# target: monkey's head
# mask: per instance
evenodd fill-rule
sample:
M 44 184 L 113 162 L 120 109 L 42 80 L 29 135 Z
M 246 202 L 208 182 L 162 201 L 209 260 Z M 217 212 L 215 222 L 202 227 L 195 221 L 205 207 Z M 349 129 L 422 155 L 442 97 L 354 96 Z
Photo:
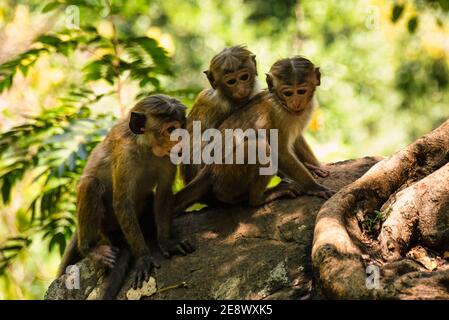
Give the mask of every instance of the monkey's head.
M 232 102 L 240 104 L 248 101 L 254 89 L 255 81 L 256 83 L 257 69 L 255 55 L 243 45 L 226 48 L 212 58 L 209 69 L 210 70 L 204 71 L 213 89 L 219 90 L 224 96 Z
M 305 58 L 298 56 L 279 60 L 272 65 L 270 72 L 266 74 L 266 79 L 269 91 L 273 93 L 278 99 L 280 103 L 290 111 L 296 115 L 301 115 L 305 109 L 309 106 L 314 94 L 316 87 L 320 85 L 320 80 L 321 76 L 319 68 L 315 67 L 312 62 Z
M 156 156 L 161 157 L 169 155 L 171 150 L 179 141 L 170 141 L 170 134 L 176 129 L 184 127 L 186 120 L 185 112 L 186 108 L 182 103 L 175 99 L 161 94 L 157 94 L 145 98 L 136 104 L 131 110 L 129 118 L 129 127 L 132 132 L 138 136 L 137 140 L 139 144 L 148 145 Z

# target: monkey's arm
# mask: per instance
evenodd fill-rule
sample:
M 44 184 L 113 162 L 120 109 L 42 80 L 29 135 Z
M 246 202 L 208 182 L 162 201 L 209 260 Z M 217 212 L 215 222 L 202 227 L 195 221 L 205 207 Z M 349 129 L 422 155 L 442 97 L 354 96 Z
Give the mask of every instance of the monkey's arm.
M 153 267 L 161 267 L 154 260 L 151 255 L 150 251 L 145 242 L 143 234 L 140 228 L 136 211 L 136 205 L 135 201 L 138 188 L 137 183 L 137 177 L 132 175 L 139 174 L 126 169 L 132 167 L 136 167 L 131 160 L 127 156 L 133 154 L 124 148 L 122 153 L 118 153 L 119 155 L 113 164 L 113 205 L 115 214 L 118 222 L 133 255 L 136 259 L 135 267 L 135 271 L 133 283 L 133 288 L 140 288 L 149 278 Z
M 302 135 L 295 141 L 294 148 L 295 152 L 299 159 L 303 162 L 305 162 L 316 166 L 320 166 L 321 165 L 319 161 L 306 141 L 303 135 Z
M 175 177 L 175 170 L 169 170 L 169 173 L 162 177 L 160 177 L 156 189 L 154 205 L 155 219 L 157 227 L 157 238 L 172 238 L 171 229 L 172 219 L 174 207 L 174 196 L 172 190 L 172 183 Z
M 133 176 L 134 172 L 127 170 L 127 166 L 132 167 L 129 160 L 126 160 L 126 155 L 121 155 L 114 165 L 113 172 L 113 203 L 114 211 L 121 229 L 129 245 L 134 257 L 138 258 L 146 255 L 150 255 L 150 251 L 145 242 L 144 237 L 141 231 L 135 208 L 135 197 L 138 187 L 136 181 L 138 180 Z
M 318 183 L 300 160 L 296 156 L 293 151 L 288 149 L 289 148 L 285 146 L 281 147 L 279 154 L 279 170 L 293 180 L 301 187 L 301 191 L 307 194 L 319 196 L 327 199 L 328 198 L 333 195 L 334 192 L 322 185 Z
M 174 196 L 172 190 L 172 185 L 175 178 L 176 170 L 175 168 L 167 170 L 167 174 L 159 178 L 158 184 L 156 188 L 154 207 L 157 230 L 157 237 L 160 250 L 164 257 L 168 258 L 173 254 L 181 253 L 185 255 L 194 251 L 194 247 L 185 239 L 179 239 L 175 238 L 172 232 L 172 224 L 174 208 Z

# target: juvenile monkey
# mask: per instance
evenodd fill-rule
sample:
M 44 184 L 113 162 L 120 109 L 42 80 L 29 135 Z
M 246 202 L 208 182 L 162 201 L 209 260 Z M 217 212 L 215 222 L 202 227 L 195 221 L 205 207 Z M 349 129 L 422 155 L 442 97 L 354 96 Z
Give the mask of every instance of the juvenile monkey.
M 149 277 L 153 267 L 159 267 L 153 258 L 144 238 L 144 232 L 141 228 L 140 222 L 153 212 L 157 233 L 157 241 L 162 254 L 168 258 L 171 254 L 192 252 L 193 248 L 188 241 L 173 238 L 171 225 L 173 209 L 173 200 L 172 185 L 175 179 L 176 167 L 169 159 L 170 150 L 178 142 L 170 140 L 170 132 L 185 125 L 185 106 L 175 99 L 164 95 L 153 95 L 142 100 L 133 107 L 127 118 L 120 121 L 112 128 L 104 140 L 92 151 L 79 182 L 77 192 L 77 226 L 76 233 L 64 254 L 59 273 L 63 273 L 68 265 L 75 263 L 79 258 L 88 256 L 110 268 L 124 268 L 116 265 L 118 260 L 128 264 L 128 258 L 119 258 L 119 247 L 124 248 L 122 254 L 129 257 L 128 250 L 135 259 L 136 271 L 133 287 L 140 287 Z
M 245 106 L 250 99 L 259 92 L 257 81 L 257 75 L 256 56 L 250 51 L 244 45 L 225 48 L 211 59 L 209 70 L 204 71 L 212 88 L 201 91 L 188 114 L 186 128 L 191 136 L 191 147 L 193 144 L 193 121 L 201 121 L 201 133 L 210 128 L 218 128 L 220 124 L 234 112 Z M 198 164 L 193 164 L 191 156 L 191 164 L 185 164 L 181 166 L 181 174 L 186 185 L 189 182 L 195 177 L 202 166 Z
M 175 196 L 177 212 L 184 210 L 210 190 L 218 200 L 228 203 L 238 203 L 247 200 L 251 206 L 257 206 L 273 200 L 283 196 L 295 196 L 301 193 L 329 198 L 334 192 L 316 181 L 309 170 L 313 171 L 316 175 L 326 176 L 327 171 L 323 169 L 303 137 L 303 131 L 311 116 L 313 109 L 313 98 L 316 87 L 320 85 L 320 71 L 308 60 L 302 57 L 296 57 L 279 60 L 271 68 L 267 76 L 268 91 L 263 91 L 253 98 L 245 108 L 234 113 L 221 124 L 219 128 L 223 137 L 226 129 L 278 129 L 278 159 L 279 173 L 282 177 L 291 179 L 294 183 L 284 183 L 272 189 L 266 190 L 267 185 L 273 175 L 259 175 L 260 163 L 252 164 L 211 164 L 204 167 L 193 181 L 189 184 Z M 266 138 L 264 148 L 271 153 L 270 140 Z M 242 140 L 247 151 L 247 140 Z M 237 147 L 234 139 L 234 153 Z

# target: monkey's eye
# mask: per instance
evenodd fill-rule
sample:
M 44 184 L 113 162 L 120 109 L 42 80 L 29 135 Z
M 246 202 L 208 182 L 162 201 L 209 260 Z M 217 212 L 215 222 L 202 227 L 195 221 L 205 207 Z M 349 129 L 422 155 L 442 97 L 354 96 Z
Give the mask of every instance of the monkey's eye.
M 247 81 L 249 78 L 249 74 L 243 74 L 240 78 L 241 81 Z
M 306 90 L 304 89 L 300 89 L 296 92 L 300 95 L 302 95 L 306 93 Z
M 173 126 L 171 126 L 167 128 L 167 132 L 170 134 L 177 128 Z
M 293 95 L 293 92 L 289 90 L 285 91 L 283 91 L 283 95 L 289 97 Z
M 234 78 L 232 79 L 230 79 L 225 82 L 229 85 L 233 85 L 236 84 L 237 80 Z

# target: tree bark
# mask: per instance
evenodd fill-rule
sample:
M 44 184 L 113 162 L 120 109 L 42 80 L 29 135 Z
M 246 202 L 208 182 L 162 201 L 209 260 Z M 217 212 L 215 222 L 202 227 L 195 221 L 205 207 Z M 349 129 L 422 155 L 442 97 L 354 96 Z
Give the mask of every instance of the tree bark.
M 449 120 L 437 129 L 426 135 L 389 158 L 379 162 L 358 180 L 342 189 L 322 207 L 318 215 L 314 233 L 312 256 L 313 267 L 319 290 L 324 297 L 340 299 L 381 298 L 449 298 L 448 290 L 449 276 L 446 263 L 439 260 L 437 256 L 431 258 L 440 262 L 437 271 L 430 272 L 420 261 L 411 259 L 403 255 L 415 245 L 420 244 L 432 249 L 438 249 L 447 244 L 449 185 L 448 178 Z M 378 237 L 375 232 L 367 233 L 363 226 L 375 215 L 385 218 Z M 367 273 L 367 269 L 370 265 L 378 270 L 380 285 L 374 288 L 368 283 L 371 279 Z

